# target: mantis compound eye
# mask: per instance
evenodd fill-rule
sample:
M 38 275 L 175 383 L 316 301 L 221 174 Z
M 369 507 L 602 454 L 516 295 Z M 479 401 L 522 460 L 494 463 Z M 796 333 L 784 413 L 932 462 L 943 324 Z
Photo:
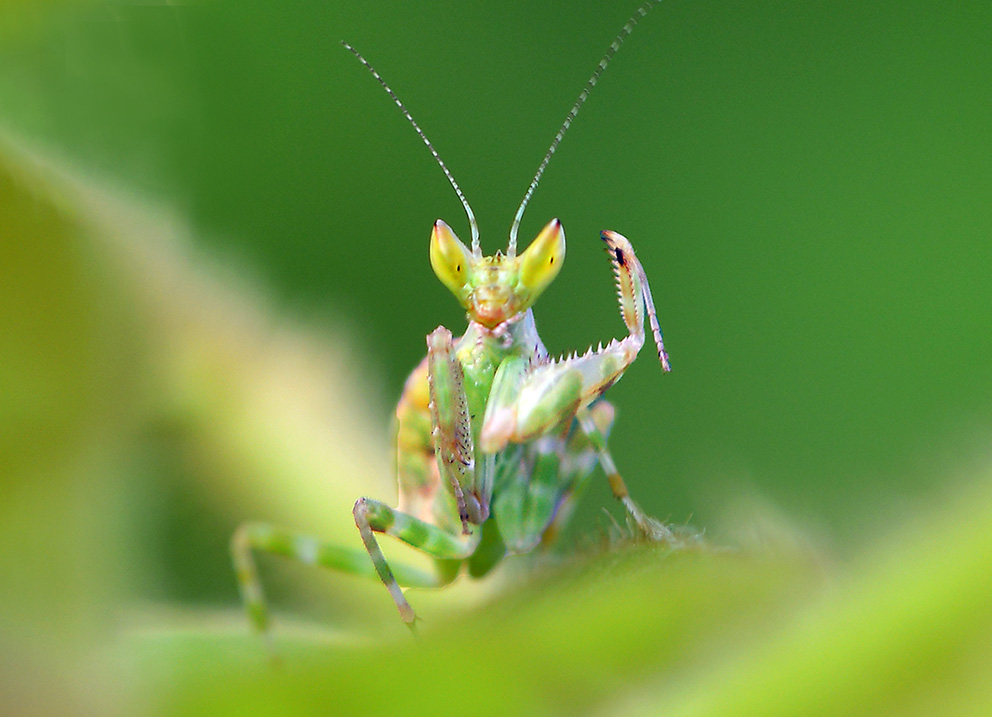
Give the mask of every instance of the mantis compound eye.
M 452 230 L 444 221 L 439 219 L 434 225 L 430 245 L 430 259 L 433 270 L 440 280 L 459 300 L 463 300 L 467 290 L 467 279 L 472 255 L 465 245 L 459 240 Z
M 552 219 L 531 244 L 520 256 L 520 283 L 527 295 L 525 303 L 530 306 L 536 299 L 558 274 L 565 255 L 565 239 L 564 232 L 558 219 Z

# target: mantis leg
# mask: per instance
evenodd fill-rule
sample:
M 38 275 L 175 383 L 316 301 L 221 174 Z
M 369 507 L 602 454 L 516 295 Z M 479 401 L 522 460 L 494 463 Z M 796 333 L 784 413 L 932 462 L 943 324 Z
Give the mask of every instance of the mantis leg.
M 508 455 L 497 476 L 499 489 L 493 507 L 504 542 L 513 553 L 528 552 L 540 543 L 546 546 L 554 542 L 562 526 L 567 523 L 576 503 L 584 492 L 599 459 L 598 451 L 577 421 L 571 421 L 557 431 L 541 437 L 525 447 L 518 447 Z M 614 416 L 614 409 L 608 401 L 600 400 L 592 404 L 588 410 L 589 416 L 603 438 L 608 435 Z
M 356 502 L 353 512 L 360 534 L 376 573 L 388 589 L 404 622 L 411 626 L 417 617 L 403 594 L 399 581 L 379 548 L 374 532 L 384 533 L 400 540 L 436 558 L 458 560 L 467 558 L 473 551 L 478 541 L 478 533 L 474 536 L 456 536 L 439 527 L 394 509 L 380 502 L 367 498 L 361 498 Z
M 630 496 L 626 485 L 618 470 L 611 454 L 608 449 L 605 437 L 588 409 L 582 409 L 575 415 L 579 425 L 597 452 L 600 465 L 607 477 L 613 495 L 622 502 L 632 520 L 644 536 L 653 541 L 672 543 L 676 542 L 675 535 L 669 527 L 643 512 Z
M 349 549 L 327 543 L 307 535 L 280 526 L 262 523 L 245 523 L 236 530 L 231 540 L 231 552 L 244 605 L 253 629 L 267 636 L 270 625 L 270 616 L 253 553 L 257 551 L 288 557 L 304 564 L 313 565 L 349 574 L 386 580 L 380 567 L 384 565 L 384 570 L 390 581 L 387 585 L 398 583 L 408 587 L 440 587 L 449 581 L 437 575 L 401 564 L 389 567 L 369 533 L 375 552 Z M 432 553 L 431 531 L 423 531 L 418 545 L 418 526 L 408 523 L 423 523 L 398 512 L 394 530 L 383 528 L 384 522 L 383 516 L 392 510 L 379 505 L 374 512 L 376 516 L 375 525 L 383 532 L 387 532 L 416 547 L 426 546 L 426 552 Z M 375 529 L 367 516 L 368 510 L 359 510 L 359 504 L 375 502 L 362 499 L 356 506 L 356 522 L 368 549 L 365 532 Z M 438 557 L 449 557 L 442 548 Z M 449 545 L 454 540 L 449 536 Z
M 257 632 L 267 635 L 270 624 L 269 613 L 252 551 L 259 551 L 291 558 L 305 564 L 318 566 L 350 574 L 375 578 L 377 572 L 364 552 L 329 544 L 307 535 L 279 526 L 262 523 L 247 523 L 240 526 L 232 536 L 231 551 L 242 598 L 252 626 Z M 395 573 L 403 584 L 412 587 L 435 587 L 444 584 L 438 577 L 414 568 L 397 565 Z
M 562 471 L 569 479 L 567 488 L 561 497 L 557 510 L 552 521 L 542 537 L 542 544 L 549 545 L 556 539 L 562 528 L 569 520 L 575 508 L 589 484 L 589 479 L 597 464 L 599 454 L 586 434 L 576 421 L 576 429 L 572 431 L 565 448 L 567 459 Z M 590 406 L 588 411 L 590 418 L 604 439 L 608 439 L 615 415 L 615 410 L 611 403 L 601 399 Z

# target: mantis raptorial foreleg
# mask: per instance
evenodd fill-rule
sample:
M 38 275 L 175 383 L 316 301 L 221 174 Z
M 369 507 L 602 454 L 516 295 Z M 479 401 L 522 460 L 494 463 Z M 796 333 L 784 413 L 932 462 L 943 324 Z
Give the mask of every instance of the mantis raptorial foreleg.
M 489 516 L 488 496 L 477 479 L 470 414 L 464 384 L 463 368 L 456 355 L 451 332 L 443 327 L 439 327 L 427 337 L 428 355 L 428 379 L 433 436 L 438 467 L 443 484 L 448 485 L 455 499 L 464 534 L 469 534 L 469 523 L 480 525 Z
M 624 505 L 634 522 L 645 535 L 655 540 L 670 540 L 674 536 L 666 526 L 646 515 L 631 498 L 606 445 L 605 437 L 589 413 L 589 405 L 619 378 L 636 357 L 645 340 L 644 317 L 648 315 L 663 366 L 667 363 L 645 274 L 628 240 L 616 232 L 603 232 L 602 236 L 615 271 L 621 316 L 628 331 L 627 337 L 585 354 L 543 363 L 526 370 L 520 369 L 507 380 L 505 391 L 499 373 L 494 381 L 493 392 L 485 417 L 480 443 L 485 451 L 501 451 L 509 442 L 522 443 L 549 433 L 567 417 L 575 418 L 597 452 L 599 462 L 607 476 L 612 492 Z
M 498 452 L 511 442 L 523 443 L 546 434 L 567 419 L 574 417 L 579 409 L 588 406 L 619 379 L 636 357 L 645 340 L 644 317 L 648 313 L 663 366 L 667 364 L 645 275 L 628 240 L 615 232 L 602 232 L 616 276 L 621 316 L 629 333 L 627 337 L 585 354 L 540 363 L 524 372 L 513 391 L 496 392 L 498 384 L 494 381 L 493 395 L 488 405 L 480 439 L 481 448 L 487 452 Z

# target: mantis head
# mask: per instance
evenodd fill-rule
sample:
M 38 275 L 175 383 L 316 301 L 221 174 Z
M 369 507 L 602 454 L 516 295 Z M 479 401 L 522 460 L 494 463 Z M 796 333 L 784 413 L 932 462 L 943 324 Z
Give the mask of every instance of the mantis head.
M 560 127 L 539 166 L 519 206 L 511 226 L 506 254 L 498 252 L 493 256 L 483 256 L 480 248 L 478 228 L 474 214 L 461 189 L 431 142 L 399 98 L 367 60 L 349 44 L 341 42 L 370 72 L 396 104 L 422 140 L 449 181 L 465 210 L 472 232 L 471 250 L 464 245 L 445 222 L 439 219 L 434 226 L 430 247 L 431 264 L 437 276 L 454 294 L 467 311 L 471 320 L 492 329 L 529 309 L 543 291 L 557 275 L 565 254 L 565 237 L 559 221 L 555 219 L 548 223 L 526 250 L 518 256 L 516 250 L 517 231 L 526 207 L 561 140 L 602 74 L 636 23 L 657 1 L 650 0 L 642 5 L 623 28 L 602 58 Z
M 479 250 L 473 251 L 464 245 L 446 223 L 439 219 L 434 225 L 430 245 L 430 260 L 435 273 L 441 281 L 455 296 L 466 310 L 471 320 L 491 329 L 530 308 L 542 292 L 558 274 L 565 255 L 565 235 L 557 218 L 548 223 L 522 254 L 496 252 L 495 256 L 483 256 Z

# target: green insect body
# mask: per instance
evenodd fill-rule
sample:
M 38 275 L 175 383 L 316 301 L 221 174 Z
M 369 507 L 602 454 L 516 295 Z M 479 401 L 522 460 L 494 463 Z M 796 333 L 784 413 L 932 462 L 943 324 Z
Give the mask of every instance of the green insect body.
M 622 376 L 645 342 L 644 318 L 648 318 L 663 370 L 670 369 L 646 276 L 628 239 L 613 231 L 601 232 L 615 274 L 621 314 L 628 336 L 580 354 L 553 359 L 539 337 L 531 306 L 560 271 L 565 255 L 565 234 L 557 218 L 548 223 L 524 252 L 516 254 L 516 233 L 524 210 L 552 154 L 594 84 L 636 22 L 656 1 L 643 5 L 616 38 L 561 127 L 517 211 L 506 252 L 483 256 L 475 218 L 457 183 L 411 115 L 374 69 L 351 46 L 347 46 L 382 84 L 427 145 L 463 203 L 472 229 L 472 247 L 465 246 L 443 220 L 435 223 L 430 242 L 430 259 L 434 272 L 467 311 L 468 329 L 458 338 L 441 325 L 427 337 L 427 355 L 406 381 L 395 415 L 396 458 L 399 499 L 396 509 L 371 498 L 359 498 L 353 509 L 354 518 L 367 553 L 334 546 L 280 527 L 253 522 L 240 527 L 232 539 L 232 552 L 243 598 L 254 628 L 265 632 L 269 618 L 252 554 L 257 549 L 348 573 L 377 577 L 386 585 L 404 621 L 412 625 L 416 616 L 400 587 L 440 587 L 465 572 L 474 577 L 484 575 L 507 554 L 525 553 L 551 541 L 568 518 L 598 464 L 638 530 L 652 540 L 677 541 L 670 528 L 644 514 L 630 496 L 606 445 L 615 414 L 612 406 L 600 396 Z M 387 562 L 380 549 L 376 534 L 392 536 L 435 558 L 436 571 L 430 573 Z

